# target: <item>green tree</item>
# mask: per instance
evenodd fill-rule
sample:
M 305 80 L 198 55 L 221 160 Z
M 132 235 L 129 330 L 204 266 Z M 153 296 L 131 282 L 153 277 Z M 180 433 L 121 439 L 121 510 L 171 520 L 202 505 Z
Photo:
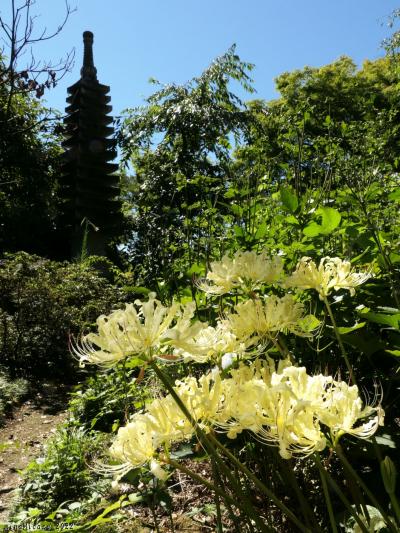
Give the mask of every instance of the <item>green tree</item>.
M 128 245 L 132 260 L 137 267 L 137 272 L 146 283 L 162 275 L 170 280 L 180 271 L 195 262 L 208 257 L 210 246 L 210 237 L 217 238 L 221 234 L 224 208 L 222 204 L 223 196 L 233 178 L 230 171 L 232 144 L 238 141 L 247 129 L 249 115 L 246 106 L 231 92 L 229 83 L 234 80 L 247 90 L 252 91 L 249 75 L 252 65 L 240 61 L 233 46 L 228 52 L 216 60 L 198 77 L 183 85 L 174 84 L 163 86 L 147 100 L 147 106 L 130 110 L 120 129 L 119 138 L 124 161 L 132 164 L 135 172 L 134 177 L 130 179 L 128 197 L 132 203 L 133 213 L 133 237 Z
M 8 12 L 0 8 L 0 36 L 2 44 L 0 51 L 0 252 L 22 250 L 54 257 L 62 255 L 62 244 L 56 233 L 56 221 L 58 210 L 57 177 L 59 173 L 60 139 L 59 116 L 39 103 L 46 90 L 55 86 L 58 80 L 69 71 L 74 55 L 73 51 L 59 62 L 45 61 L 35 55 L 35 46 L 44 41 L 55 38 L 63 29 L 73 11 L 66 0 L 64 16 L 54 32 L 37 24 L 37 15 L 33 12 L 35 0 L 11 0 Z
M 57 188 L 56 179 L 60 152 L 58 136 L 53 134 L 54 128 L 46 121 L 42 122 L 43 108 L 36 98 L 24 93 L 14 95 L 10 104 L 7 85 L 0 85 L 0 252 L 22 250 L 39 253 L 43 255 L 54 254 L 55 234 L 55 220 L 57 212 Z M 5 64 L 0 61 L 0 78 Z

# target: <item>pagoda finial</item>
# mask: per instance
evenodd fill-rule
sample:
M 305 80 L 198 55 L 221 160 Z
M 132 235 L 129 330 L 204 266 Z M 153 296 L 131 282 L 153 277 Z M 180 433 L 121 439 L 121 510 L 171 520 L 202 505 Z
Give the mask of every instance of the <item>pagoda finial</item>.
M 84 52 L 83 65 L 81 69 L 81 78 L 86 79 L 97 80 L 97 70 L 94 66 L 93 57 L 93 33 L 89 31 L 83 32 Z

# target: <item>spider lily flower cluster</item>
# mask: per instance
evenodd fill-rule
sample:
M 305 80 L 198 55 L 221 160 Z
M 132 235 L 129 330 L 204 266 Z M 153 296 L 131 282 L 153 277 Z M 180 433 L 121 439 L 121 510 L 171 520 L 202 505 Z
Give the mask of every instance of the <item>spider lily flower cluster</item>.
M 136 356 L 148 361 L 155 357 L 163 357 L 167 350 L 173 348 L 173 358 L 205 362 L 213 358 L 222 357 L 225 352 L 243 353 L 246 348 L 282 332 L 311 337 L 318 327 L 318 321 L 311 315 L 305 315 L 304 306 L 289 294 L 279 298 L 275 295 L 241 302 L 235 308 L 235 312 L 229 314 L 214 327 L 199 321 L 193 321 L 195 310 L 194 302 L 183 305 L 175 302 L 169 307 L 162 305 L 154 293 L 150 293 L 148 302 L 138 300 L 133 304 L 127 304 L 125 310 L 117 310 L 106 316 L 102 315 L 97 320 L 98 333 L 88 333 L 73 349 L 81 364 L 89 363 L 109 367 L 130 356 Z M 352 272 L 350 263 L 337 258 L 323 257 L 318 267 L 309 257 L 303 257 L 291 275 L 282 281 L 283 265 L 280 257 L 268 258 L 264 253 L 258 255 L 253 252 L 237 252 L 231 260 L 226 256 L 219 262 L 212 263 L 206 281 L 198 286 L 204 290 L 216 294 L 222 294 L 240 286 L 255 290 L 260 284 L 280 282 L 285 288 L 316 289 L 322 299 L 328 296 L 332 290 L 347 289 L 354 295 L 355 288 L 370 277 L 369 273 Z
M 294 272 L 284 282 L 284 286 L 288 288 L 292 287 L 300 289 L 314 289 L 318 292 L 321 299 L 327 297 L 333 290 L 337 291 L 341 289 L 347 289 L 352 297 L 355 293 L 355 287 L 361 285 L 371 277 L 371 272 L 355 272 L 352 268 L 350 262 L 339 258 L 323 257 L 318 265 L 309 257 L 303 257 L 298 263 Z
M 125 427 L 120 428 L 110 453 L 121 464 L 120 473 L 132 467 L 147 465 L 156 477 L 165 478 L 167 474 L 161 467 L 163 453 L 165 458 L 171 445 L 192 438 L 198 425 L 206 433 L 211 430 L 226 433 L 228 438 L 235 439 L 240 432 L 249 431 L 260 441 L 277 446 L 282 458 L 303 457 L 335 445 L 344 433 L 360 438 L 369 438 L 383 422 L 383 412 L 379 405 L 363 405 L 357 386 L 351 386 L 330 376 L 308 374 L 305 368 L 294 365 L 286 356 L 276 365 L 271 359 L 260 357 L 271 340 L 274 344 L 280 333 L 311 337 L 321 328 L 318 318 L 306 313 L 304 305 L 295 295 L 255 294 L 264 284 L 272 284 L 286 288 L 315 289 L 323 300 L 334 290 L 345 289 L 354 294 L 355 288 L 369 278 L 369 273 L 354 272 L 349 262 L 336 258 L 323 257 L 318 266 L 311 258 L 303 257 L 292 274 L 283 279 L 282 258 L 269 258 L 265 253 L 237 252 L 233 258 L 225 256 L 221 261 L 213 263 L 205 281 L 198 286 L 208 293 L 221 295 L 235 290 L 243 295 L 252 293 L 249 300 L 240 295 L 238 303 L 223 314 L 214 326 L 195 320 L 195 303 L 163 305 L 152 292 L 146 302 L 138 301 L 97 320 L 98 331 L 87 335 L 73 348 L 82 365 L 89 364 L 110 367 L 128 358 L 136 358 L 138 364 L 153 364 L 156 358 L 166 362 L 181 360 L 219 365 L 200 378 L 188 377 L 175 383 L 175 393 L 190 414 L 191 419 L 185 415 L 171 394 L 150 403 L 145 411 L 136 413 Z M 251 363 L 248 358 L 253 355 L 259 356 Z
M 263 284 L 271 284 L 277 282 L 281 277 L 283 273 L 283 264 L 282 259 L 278 256 L 271 258 L 267 256 L 265 252 L 260 254 L 250 251 L 237 251 L 233 258 L 226 255 L 220 261 L 212 262 L 208 273 L 205 280 L 198 283 L 198 287 L 205 292 L 210 294 L 219 295 L 228 293 L 235 289 L 239 289 L 247 291 L 253 291 L 259 288 Z
M 145 362 L 150 362 L 153 358 L 179 360 L 190 360 L 201 363 L 209 361 L 218 361 L 227 353 L 245 354 L 248 348 L 276 337 L 279 332 L 289 332 L 302 336 L 311 336 L 320 322 L 312 315 L 306 315 L 304 306 L 291 295 L 286 295 L 281 298 L 273 295 L 261 299 L 242 301 L 214 327 L 199 321 L 192 322 L 196 305 L 192 302 L 183 306 L 174 302 L 170 307 L 165 307 L 155 298 L 155 294 L 151 293 L 147 302 L 136 301 L 134 305 L 129 303 L 124 310 L 117 310 L 106 316 L 100 316 L 97 320 L 98 332 L 86 335 L 73 349 L 81 365 L 92 364 L 109 367 L 130 356 L 138 357 Z M 172 355 L 166 356 L 166 352 L 172 350 Z
M 221 379 L 220 372 L 210 372 L 197 380 L 191 376 L 175 383 L 175 391 L 190 413 L 193 420 L 206 432 L 213 428 L 226 432 L 229 438 L 235 439 L 238 434 L 246 430 L 251 432 L 260 440 L 278 447 L 282 458 L 288 459 L 295 455 L 304 457 L 316 451 L 322 451 L 328 444 L 334 446 L 345 432 L 359 438 L 369 438 L 383 422 L 383 412 L 380 406 L 363 406 L 357 387 L 335 380 L 331 376 L 309 375 L 304 367 L 293 366 L 288 360 L 280 361 L 277 368 L 270 358 L 263 362 L 258 360 L 248 365 L 241 363 L 238 368 L 231 370 L 229 378 Z M 111 448 L 111 455 L 122 463 L 121 471 L 148 464 L 159 478 L 166 474 L 161 468 L 158 461 L 162 461 L 162 448 L 168 450 L 172 444 L 191 438 L 195 432 L 195 428 L 185 416 L 171 395 L 151 402 L 144 413 L 136 413 L 125 427 L 120 428 L 115 441 Z

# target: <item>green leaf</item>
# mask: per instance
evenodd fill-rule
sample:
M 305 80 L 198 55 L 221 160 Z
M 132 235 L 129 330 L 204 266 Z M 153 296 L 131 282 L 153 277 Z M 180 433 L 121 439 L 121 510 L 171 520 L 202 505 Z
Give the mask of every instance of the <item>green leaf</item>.
M 82 505 L 82 503 L 77 501 L 76 502 L 72 502 L 69 506 L 68 504 L 68 509 L 72 511 L 73 510 L 75 510 L 81 507 Z
M 396 189 L 396 190 L 389 194 L 388 198 L 391 200 L 400 200 L 400 188 Z
M 177 459 L 189 456 L 189 455 L 193 455 L 193 450 L 191 446 L 187 444 L 183 444 L 185 445 L 181 445 L 178 449 L 173 452 L 171 452 L 171 457 L 175 459 Z
M 316 330 L 320 324 L 320 320 L 314 315 L 310 314 L 299 320 L 299 324 L 302 330 L 306 333 L 310 333 Z
M 237 237 L 243 237 L 245 234 L 245 232 L 243 228 L 239 226 L 234 226 L 233 228 L 234 232 Z
M 336 209 L 328 207 L 324 207 L 317 210 L 317 214 L 322 215 L 321 232 L 324 234 L 330 234 L 340 223 L 341 219 L 341 215 Z
M 308 237 L 314 237 L 320 234 L 321 232 L 321 226 L 315 222 L 310 222 L 303 230 L 303 234 L 307 236 Z
M 386 352 L 397 357 L 400 357 L 400 350 L 385 350 L 385 352 Z
M 314 221 L 312 221 L 304 228 L 303 233 L 309 237 L 313 237 L 320 234 L 327 235 L 333 232 L 337 228 L 340 223 L 341 219 L 341 215 L 336 209 L 328 207 L 324 207 L 317 209 L 316 214 L 317 216 L 321 216 L 321 225 Z
M 106 522 L 110 521 L 110 519 L 105 517 L 112 512 L 116 510 L 121 508 L 121 504 L 123 500 L 125 500 L 127 496 L 123 494 L 118 501 L 112 504 L 105 509 L 104 510 L 101 514 L 94 519 L 90 524 L 92 527 Z
M 396 448 L 396 444 L 392 438 L 391 435 L 387 434 L 383 434 L 379 436 L 376 436 L 375 438 L 376 442 L 380 445 L 382 446 L 386 446 L 392 448 Z
M 243 213 L 243 208 L 240 206 L 236 204 L 231 204 L 230 207 L 231 210 L 234 215 L 238 217 L 241 217 Z
M 193 263 L 195 264 L 192 264 L 189 270 L 188 269 L 186 275 L 190 276 L 194 274 L 200 274 L 204 273 L 204 265 L 197 263 Z
M 297 210 L 298 206 L 298 199 L 296 195 L 292 189 L 288 187 L 282 187 L 280 190 L 280 197 L 283 205 L 289 212 L 293 213 Z
M 294 225 L 299 225 L 299 221 L 298 220 L 295 216 L 291 215 L 287 215 L 289 216 L 285 217 L 285 222 Z
M 258 227 L 254 237 L 256 239 L 260 239 L 263 237 L 264 237 L 268 230 L 268 226 L 267 226 L 266 222 L 262 222 Z
M 370 321 L 381 325 L 385 325 L 393 328 L 400 331 L 400 313 L 394 314 L 379 313 L 371 312 L 362 312 L 362 317 Z
M 341 335 L 345 335 L 362 328 L 365 326 L 366 322 L 361 322 L 351 327 L 338 327 L 338 330 Z

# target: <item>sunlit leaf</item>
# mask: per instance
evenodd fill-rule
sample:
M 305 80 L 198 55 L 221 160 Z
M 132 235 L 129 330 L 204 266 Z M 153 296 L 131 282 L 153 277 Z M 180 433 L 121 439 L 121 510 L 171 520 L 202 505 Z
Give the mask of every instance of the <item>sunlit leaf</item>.
M 280 197 L 283 205 L 289 212 L 293 213 L 297 210 L 298 206 L 298 199 L 296 195 L 292 189 L 288 187 L 282 187 L 280 190 Z

